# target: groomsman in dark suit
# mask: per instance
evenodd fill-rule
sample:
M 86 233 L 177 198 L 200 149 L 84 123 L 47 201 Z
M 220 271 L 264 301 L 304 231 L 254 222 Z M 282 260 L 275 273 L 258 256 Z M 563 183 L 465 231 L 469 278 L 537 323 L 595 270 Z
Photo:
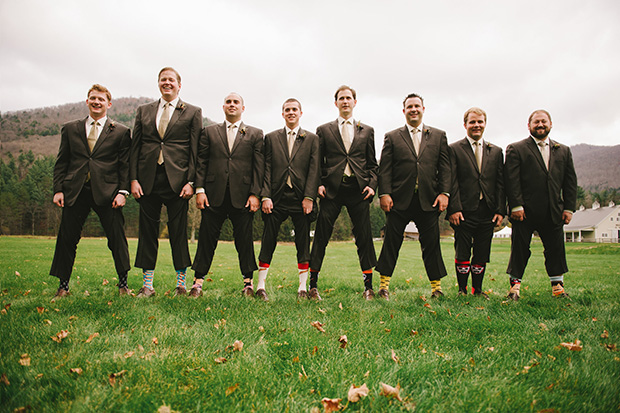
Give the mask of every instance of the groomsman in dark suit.
M 234 239 L 244 283 L 243 296 L 254 296 L 253 285 L 253 273 L 257 268 L 253 244 L 252 229 L 253 216 L 260 206 L 259 197 L 263 183 L 264 165 L 262 130 L 244 124 L 240 119 L 245 109 L 243 99 L 238 93 L 231 93 L 225 99 L 223 107 L 226 119 L 224 123 L 211 125 L 203 129 L 199 144 L 196 180 L 197 193 L 196 198 L 197 207 L 202 210 L 198 244 L 195 258 L 192 268 L 195 272 L 195 280 L 189 296 L 196 297 L 201 296 L 204 279 L 211 266 L 223 222 L 228 218 L 232 221 Z
M 455 266 L 460 295 L 466 295 L 468 278 L 471 272 L 473 294 L 488 299 L 488 295 L 482 291 L 482 284 L 487 263 L 490 259 L 490 252 L 494 226 L 499 226 L 502 222 L 506 207 L 503 177 L 503 149 L 483 140 L 483 135 L 486 125 L 486 112 L 479 108 L 470 108 L 464 114 L 464 126 L 468 135 L 463 139 L 450 145 L 452 172 L 451 194 L 447 211 L 447 218 L 454 230 L 455 242 Z
M 451 170 L 446 132 L 423 124 L 422 120 L 425 109 L 422 97 L 413 93 L 406 97 L 403 103 L 406 125 L 385 135 L 379 169 L 379 184 L 380 206 L 386 213 L 386 221 L 385 238 L 376 269 L 381 275 L 380 297 L 389 299 L 389 282 L 395 267 L 403 240 L 404 229 L 412 219 L 418 228 L 424 264 L 432 289 L 431 297 L 436 298 L 443 295 L 441 288 L 441 278 L 447 275 L 441 252 L 438 220 L 439 214 L 448 207 L 451 179 Z
M 107 118 L 107 111 L 112 105 L 110 92 L 103 86 L 96 84 L 88 90 L 86 103 L 90 112 L 87 118 L 69 122 L 62 127 L 60 147 L 54 169 L 53 183 L 54 189 L 53 202 L 62 208 L 62 217 L 50 274 L 60 279 L 60 284 L 54 299 L 69 295 L 69 282 L 83 225 L 91 209 L 97 213 L 108 240 L 108 246 L 112 253 L 119 280 L 119 295 L 125 295 L 129 293 L 127 285 L 127 273 L 130 268 L 128 246 L 125 234 L 122 208 L 129 193 L 129 170 L 130 130 L 126 127 Z
M 318 136 L 300 128 L 299 124 L 302 113 L 301 103 L 297 99 L 291 98 L 285 101 L 282 107 L 282 115 L 285 121 L 285 127 L 267 134 L 264 141 L 265 171 L 264 181 L 261 194 L 264 229 L 259 257 L 259 268 L 256 295 L 264 300 L 268 300 L 265 288 L 265 282 L 276 245 L 278 233 L 282 222 L 290 216 L 294 225 L 299 279 L 298 298 L 307 298 L 307 285 L 310 254 L 310 224 L 317 216 L 315 201 L 320 180 L 320 157 Z
M 511 254 L 507 270 L 511 286 L 508 297 L 516 302 L 520 297 L 520 285 L 529 258 L 531 254 L 530 245 L 533 232 L 537 231 L 543 244 L 545 252 L 545 266 L 551 282 L 553 297 L 568 297 L 563 285 L 563 276 L 568 270 L 565 251 L 563 225 L 569 223 L 576 208 L 577 188 L 577 180 L 570 148 L 548 138 L 552 125 L 550 114 L 544 110 L 536 110 L 529 116 L 528 125 L 530 136 L 523 140 L 509 145 L 506 150 L 505 171 L 505 185 L 510 211 L 510 220 L 512 224 Z
M 343 206 L 346 206 L 353 225 L 353 232 L 365 285 L 364 298 L 370 300 L 375 296 L 372 287 L 372 269 L 376 263 L 376 256 L 371 232 L 369 208 L 377 186 L 377 166 L 374 143 L 374 128 L 353 119 L 353 110 L 356 104 L 356 92 L 348 86 L 342 86 L 335 92 L 335 105 L 339 111 L 339 119 L 317 127 L 317 134 L 319 138 L 321 155 L 321 183 L 317 191 L 321 198 L 319 214 L 311 252 L 310 269 L 310 299 L 321 300 L 318 290 L 318 278 L 325 254 L 326 247 L 332 234 L 334 224 Z
M 168 217 L 168 229 L 174 267 L 176 271 L 176 295 L 186 295 L 185 279 L 187 267 L 191 264 L 187 238 L 187 223 L 188 201 L 194 193 L 195 168 L 197 144 L 202 127 L 202 114 L 201 109 L 183 101 L 178 97 L 181 86 L 181 78 L 178 72 L 170 67 L 165 67 L 158 74 L 158 84 L 162 97 L 154 102 L 140 106 L 137 110 L 132 140 L 130 164 L 131 193 L 140 204 L 139 237 L 135 266 L 143 269 L 143 286 L 138 293 L 138 297 L 147 297 L 155 295 L 153 280 L 157 258 L 161 208 L 166 205 Z

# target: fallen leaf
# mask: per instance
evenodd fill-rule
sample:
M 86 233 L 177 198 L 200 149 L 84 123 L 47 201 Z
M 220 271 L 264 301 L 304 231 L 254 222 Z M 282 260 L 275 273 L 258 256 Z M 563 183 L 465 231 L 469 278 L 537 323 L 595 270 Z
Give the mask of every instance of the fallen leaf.
M 496 349 L 494 347 L 488 347 L 485 349 L 492 352 Z
M 69 321 L 73 321 L 77 319 L 78 319 L 78 317 L 74 315 L 69 317 Z
M 62 330 L 54 336 L 51 337 L 52 340 L 58 342 L 56 343 L 61 343 L 63 339 L 67 337 L 68 335 L 68 330 Z
M 0 313 L 4 315 L 8 314 L 7 313 L 6 308 L 5 310 L 4 308 L 0 310 Z
M 469 363 L 471 366 L 475 366 L 476 364 L 475 360 L 472 358 L 469 359 Z
M 605 331 L 601 334 L 601 338 L 606 339 L 609 337 L 609 334 L 607 330 L 603 330 Z
M 605 344 L 605 348 L 609 351 L 618 351 L 618 348 L 617 350 L 616 344 Z
M 418 331 L 414 330 L 411 330 L 410 333 L 411 337 L 412 336 L 418 335 Z
M 108 306 L 112 306 L 113 302 L 112 301 L 108 301 L 107 304 Z
M 85 297 L 89 297 L 90 295 L 89 291 L 87 290 L 85 290 L 84 295 Z
M 30 295 L 28 294 L 32 291 L 31 290 L 30 288 L 29 290 L 25 291 L 23 295 L 25 296 Z
M 311 325 L 321 332 L 325 333 L 325 329 L 324 331 L 323 326 L 324 324 L 318 321 L 315 321 L 311 322 Z
M 70 372 L 75 373 L 79 375 L 81 375 L 83 371 L 81 368 L 72 368 L 71 367 Z
M 572 351 L 579 351 L 583 350 L 583 346 L 580 340 L 576 339 L 575 341 L 571 343 L 565 342 L 560 343 L 560 346 L 568 349 Z
M 345 349 L 348 343 L 348 339 L 346 335 L 342 335 L 338 340 L 340 343 L 340 348 Z
M 339 309 L 342 310 L 343 308 L 342 303 L 339 303 Z
M 348 391 L 348 401 L 354 403 L 358 401 L 363 397 L 365 397 L 368 395 L 369 391 L 368 387 L 364 383 L 361 387 L 356 387 L 353 383 Z
M 153 336 L 152 341 L 154 345 L 158 345 L 158 341 L 157 337 L 154 337 Z
M 228 361 L 227 360 L 227 359 L 223 357 L 217 357 L 219 358 L 215 358 L 214 361 L 218 364 L 222 364 Z
M 398 364 L 400 363 L 399 357 L 395 355 L 397 354 L 395 352 L 392 348 L 391 353 L 391 359 Z
M 238 340 L 236 340 L 233 344 L 233 350 L 236 351 L 242 351 L 244 344 L 242 341 Z
M 117 378 L 121 378 L 126 371 L 127 370 L 122 370 L 122 371 L 115 373 L 110 374 L 109 377 L 109 381 L 110 385 L 114 386 Z
M 364 375 L 364 377 L 367 377 L 365 378 L 369 377 L 370 373 L 369 369 Z
M 425 303 L 424 306 L 424 307 L 429 308 L 431 308 L 431 305 L 429 303 Z
M 547 356 L 550 360 L 555 361 L 556 359 L 557 358 L 551 355 L 547 355 Z
M 43 320 L 43 322 L 49 324 L 47 325 L 52 325 L 52 321 L 48 319 L 44 319 L 46 320 Z
M 299 356 L 295 356 L 292 360 L 292 362 L 297 363 L 300 361 Z
M 0 382 L 5 385 L 8 386 L 10 386 L 10 383 L 5 373 L 2 373 L 1 377 L 0 375 Z
M 103 279 L 102 285 L 104 286 L 109 284 L 109 281 L 107 279 Z
M 163 405 L 158 408 L 157 413 L 172 413 L 172 410 L 170 406 L 167 406 Z
M 239 386 L 239 384 L 237 382 L 236 384 L 227 388 L 225 392 L 226 396 L 228 396 L 236 390 Z
M 133 351 L 130 351 L 126 353 L 125 352 L 124 356 L 126 359 L 131 357 L 135 354 L 134 353 Z
M 316 354 L 318 351 L 318 346 L 314 346 L 312 353 L 312 355 Z
M 411 283 L 412 279 L 413 278 L 409 278 L 405 280 L 407 284 Z
M 320 313 L 325 314 L 327 311 L 325 309 L 319 308 L 318 309 L 318 310 Z
M 141 353 L 142 352 L 144 351 L 144 347 L 140 344 L 138 345 L 138 349 Z
M 44 313 L 45 309 L 44 307 L 36 307 L 38 313 L 40 314 Z
M 593 317 L 592 320 L 594 322 L 598 321 L 599 320 L 595 317 Z
M 549 328 L 545 325 L 547 324 L 541 323 L 539 323 L 539 326 L 542 330 L 547 331 L 548 329 Z
M 43 377 L 43 373 L 41 373 L 36 376 L 34 377 L 37 379 L 39 379 Z
M 100 334 L 98 332 L 94 332 L 96 333 L 91 334 L 86 341 L 86 343 L 90 343 L 94 338 L 99 337 Z
M 258 328 L 261 333 L 264 333 L 265 331 L 265 330 L 263 326 L 259 326 Z
M 21 274 L 17 271 L 15 271 L 15 275 L 17 276 L 21 276 Z
M 393 387 L 389 385 L 382 382 L 380 383 L 381 387 L 381 390 L 380 395 L 382 395 L 388 397 L 393 397 L 402 402 L 402 398 L 401 398 L 399 393 L 401 388 L 399 384 L 395 387 Z
M 543 357 L 543 354 L 540 352 L 536 350 L 534 351 L 537 356 L 539 357 Z
M 386 328 L 383 330 L 387 333 L 390 333 L 391 331 L 391 329 Z
M 427 301 L 427 298 L 426 297 L 422 295 L 423 296 L 418 297 L 423 301 Z
M 320 401 L 323 405 L 325 413 L 328 413 L 340 410 L 340 401 L 343 399 L 334 399 L 324 398 Z

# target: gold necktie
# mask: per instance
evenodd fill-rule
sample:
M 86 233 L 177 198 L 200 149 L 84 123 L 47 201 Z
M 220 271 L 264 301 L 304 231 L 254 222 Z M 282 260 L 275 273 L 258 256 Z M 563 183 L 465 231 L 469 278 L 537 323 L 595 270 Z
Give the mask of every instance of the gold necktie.
M 549 168 L 549 155 L 547 143 L 546 141 L 540 141 L 538 143 L 545 166 L 548 171 Z
M 161 115 L 158 130 L 161 139 L 163 140 L 169 121 L 170 116 L 169 113 L 169 109 L 171 105 L 168 101 L 164 104 L 164 108 Z M 162 165 L 164 162 L 163 151 L 163 147 L 162 147 L 159 154 L 158 161 L 158 165 Z
M 474 141 L 475 149 L 475 157 L 479 172 L 483 171 L 482 170 L 482 155 L 483 157 L 482 150 L 482 146 L 481 142 L 477 141 L 475 143 Z
M 92 152 L 96 143 L 98 138 L 97 133 L 97 127 L 100 126 L 99 122 L 95 121 L 91 123 L 91 128 L 88 135 L 87 139 L 90 151 Z
M 236 135 L 235 131 L 236 125 L 232 124 L 228 126 L 227 132 L 227 136 L 229 148 L 230 151 L 232 151 L 234 144 Z
M 419 156 L 420 145 L 420 141 L 418 135 L 418 129 L 416 128 L 414 128 L 412 132 L 413 142 L 414 147 L 416 154 L 416 156 Z
M 292 152 L 295 140 L 295 133 L 294 131 L 290 131 L 288 135 L 288 142 L 289 160 L 292 155 Z M 290 174 L 291 174 L 290 170 L 289 168 L 288 176 L 286 182 L 287 186 L 291 188 L 293 188 Z
M 350 134 L 348 125 L 351 125 L 351 122 L 348 120 L 343 123 L 342 128 L 342 137 L 346 152 L 348 153 L 352 143 L 352 140 Z M 348 162 L 347 162 L 345 167 L 344 174 L 346 176 L 350 176 L 352 175 L 352 171 L 350 167 Z

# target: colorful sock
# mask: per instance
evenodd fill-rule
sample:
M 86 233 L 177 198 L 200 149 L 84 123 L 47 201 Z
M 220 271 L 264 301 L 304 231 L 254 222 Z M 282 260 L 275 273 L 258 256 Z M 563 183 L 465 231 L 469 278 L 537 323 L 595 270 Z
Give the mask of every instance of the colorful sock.
M 516 284 L 518 284 L 520 285 L 522 280 L 518 278 L 515 278 L 511 276 L 510 278 L 510 282 L 511 288 Z
M 264 263 L 266 262 L 259 261 L 258 281 L 257 286 L 257 290 L 261 289 L 265 289 L 265 283 L 268 273 L 270 265 L 269 263 Z
M 389 286 L 391 278 L 391 276 L 385 275 L 380 275 L 380 289 L 389 290 Z
M 188 269 L 184 268 L 183 269 L 177 270 L 176 271 L 177 282 L 176 287 L 181 287 L 186 288 L 186 276 L 187 270 Z
M 482 284 L 484 277 L 486 265 L 484 264 L 472 264 L 471 268 L 472 278 L 472 293 L 479 294 L 483 292 L 482 288 Z
M 365 288 L 365 290 L 373 290 L 372 283 L 373 270 L 371 269 L 367 270 L 362 271 Z
M 467 293 L 467 284 L 469 275 L 471 268 L 470 261 L 460 261 L 455 259 L 455 264 L 457 279 L 458 284 L 460 292 Z M 472 280 L 473 282 L 473 275 Z
M 437 280 L 432 280 L 430 281 L 432 292 L 440 292 L 442 291 L 441 286 L 441 279 Z
M 554 296 L 558 296 L 563 294 L 565 291 L 564 292 L 563 281 L 563 275 L 558 275 L 560 276 L 549 276 L 552 287 L 552 292 Z
M 192 287 L 193 288 L 203 289 L 202 288 L 204 282 L 204 278 L 200 278 L 196 277 L 194 280 L 194 283 Z
M 149 288 L 149 289 L 153 289 L 154 270 L 143 270 L 143 286 Z
M 247 287 L 253 287 L 253 272 L 249 272 L 249 273 L 243 275 L 244 288 Z
M 305 262 L 307 263 L 298 263 L 299 283 L 298 292 L 301 291 L 307 291 L 306 287 L 308 278 L 309 270 L 309 263 Z
M 319 271 L 314 270 L 310 269 L 310 286 L 309 284 L 310 289 L 314 288 L 318 288 L 318 283 Z
M 119 278 L 118 287 L 121 288 L 128 288 L 128 276 L 126 271 L 125 273 L 119 274 Z
M 60 279 L 59 285 L 59 289 L 64 289 L 62 290 L 68 291 L 69 289 L 69 279 L 66 280 Z

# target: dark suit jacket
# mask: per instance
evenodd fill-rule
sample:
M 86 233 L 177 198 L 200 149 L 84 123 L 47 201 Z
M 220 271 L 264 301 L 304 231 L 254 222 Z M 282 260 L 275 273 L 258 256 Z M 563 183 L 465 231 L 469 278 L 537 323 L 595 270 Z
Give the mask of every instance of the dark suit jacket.
M 320 181 L 320 158 L 319 137 L 313 133 L 300 129 L 293 146 L 291 157 L 289 156 L 288 145 L 288 139 L 285 128 L 266 134 L 264 142 L 264 153 L 265 157 L 264 180 L 260 197 L 269 197 L 275 204 L 279 199 L 282 192 L 285 188 L 287 179 L 290 175 L 293 188 L 299 199 L 308 198 L 315 199 Z
M 54 169 L 53 185 L 55 193 L 63 191 L 65 206 L 72 206 L 75 202 L 85 183 L 89 172 L 91 176 L 91 188 L 94 200 L 97 205 L 111 204 L 119 190 L 125 190 L 129 192 L 129 155 L 131 140 L 130 131 L 126 126 L 112 121 L 108 118 L 94 147 L 92 153 L 89 149 L 86 132 L 86 118 L 69 122 L 63 125 L 61 132 L 61 141 Z
M 338 120 L 317 127 L 317 134 L 319 138 L 321 158 L 321 183 L 326 189 L 326 198 L 333 199 L 337 195 L 342 179 L 347 161 L 358 182 L 360 190 L 368 186 L 376 191 L 377 185 L 377 164 L 374 143 L 374 128 L 359 122 L 354 126 L 354 137 L 348 154 L 347 154 L 338 126 Z
M 510 209 L 521 205 L 525 208 L 526 219 L 533 219 L 544 220 L 550 213 L 550 218 L 554 224 L 560 224 L 563 210 L 574 211 L 576 207 L 577 187 L 577 180 L 570 148 L 549 139 L 549 172 L 545 167 L 544 162 L 537 145 L 531 136 L 521 141 L 508 145 L 506 155 L 504 174 L 506 192 Z
M 262 130 L 241 123 L 231 152 L 229 149 L 225 122 L 225 123 L 210 125 L 202 130 L 199 143 L 196 180 L 196 187 L 203 187 L 211 206 L 215 207 L 222 206 L 227 186 L 229 187 L 232 205 L 236 208 L 243 208 L 249 196 L 254 195 L 260 199 L 261 189 L 263 185 L 264 167 L 263 142 L 263 134 Z
M 381 156 L 379 170 L 379 195 L 390 194 L 394 203 L 394 208 L 398 210 L 406 210 L 410 205 L 414 192 L 417 176 L 420 204 L 423 211 L 431 211 L 435 209 L 432 205 L 439 194 L 444 193 L 450 193 L 451 177 L 451 168 L 446 133 L 438 129 L 424 125 L 420 145 L 420 154 L 416 155 L 410 133 L 406 125 L 386 134 Z
M 482 171 L 479 171 L 473 150 L 467 137 L 450 145 L 452 172 L 452 184 L 450 192 L 450 199 L 446 217 L 456 212 L 472 212 L 478 210 L 480 194 L 482 190 L 484 199 L 490 211 L 495 214 L 505 215 L 506 209 L 506 203 L 504 191 L 503 168 L 503 153 L 502 149 L 488 142 L 484 142 L 482 162 Z
M 161 139 L 157 130 L 156 121 L 158 107 L 160 100 L 138 107 L 133 132 L 130 161 L 130 180 L 138 180 L 145 195 L 149 195 L 152 190 L 155 178 L 160 149 L 163 149 L 164 164 L 169 183 L 174 192 L 179 193 L 184 185 L 195 180 L 195 168 L 197 145 L 202 127 L 202 113 L 200 108 L 179 100 L 166 130 L 163 140 Z

